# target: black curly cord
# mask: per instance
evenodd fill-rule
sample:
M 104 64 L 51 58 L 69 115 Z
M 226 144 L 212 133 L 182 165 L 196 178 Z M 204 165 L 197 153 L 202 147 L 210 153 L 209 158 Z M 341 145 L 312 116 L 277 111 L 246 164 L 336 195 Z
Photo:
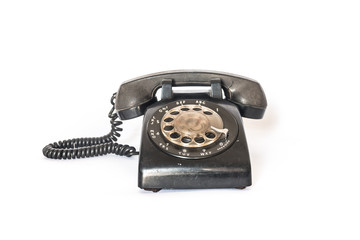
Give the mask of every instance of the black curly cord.
M 43 152 L 44 156 L 54 159 L 70 159 L 90 157 L 105 155 L 111 153 L 113 153 L 117 155 L 130 157 L 139 154 L 134 147 L 128 145 L 124 145 L 116 143 L 118 137 L 120 137 L 120 133 L 123 129 L 119 127 L 123 122 L 119 120 L 115 120 L 119 117 L 114 111 L 114 101 L 117 93 L 114 93 L 111 99 L 112 107 L 108 115 L 110 119 L 111 126 L 111 130 L 108 134 L 101 137 L 89 138 L 77 138 L 56 142 L 48 145 L 43 148 Z

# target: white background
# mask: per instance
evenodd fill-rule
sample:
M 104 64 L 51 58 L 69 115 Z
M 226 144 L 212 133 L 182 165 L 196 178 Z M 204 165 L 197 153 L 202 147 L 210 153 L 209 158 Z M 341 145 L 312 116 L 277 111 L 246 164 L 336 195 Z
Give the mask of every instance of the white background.
M 360 16 L 357 1 L 143 1 L 0 1 L 0 102 L 1 106 L 0 209 L 0 239 L 7 239 L 266 239 L 359 239 L 359 182 L 359 87 L 360 39 L 359 28 Z M 158 193 L 146 192 L 137 187 L 137 158 L 110 156 L 79 160 L 59 161 L 43 158 L 41 149 L 48 143 L 73 137 L 100 136 L 109 131 L 107 114 L 110 108 L 109 98 L 118 88 L 122 81 L 145 74 L 172 69 L 203 69 L 223 71 L 242 75 L 259 80 L 268 98 L 268 109 L 263 120 L 244 120 L 252 164 L 253 185 L 245 190 L 226 189 L 216 190 L 165 190 Z M 139 146 L 142 118 L 124 122 L 124 131 L 119 141 Z

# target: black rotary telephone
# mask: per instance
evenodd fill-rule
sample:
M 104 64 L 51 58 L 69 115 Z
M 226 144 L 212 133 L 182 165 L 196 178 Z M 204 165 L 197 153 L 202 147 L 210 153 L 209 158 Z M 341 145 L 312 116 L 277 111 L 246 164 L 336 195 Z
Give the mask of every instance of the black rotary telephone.
M 140 188 L 156 192 L 162 189 L 227 188 L 244 188 L 251 185 L 251 169 L 248 149 L 241 117 L 259 119 L 263 117 L 267 104 L 265 95 L 259 83 L 247 78 L 232 74 L 219 72 L 189 70 L 187 71 L 169 71 L 152 74 L 136 78 L 123 83 L 111 99 L 113 106 L 109 114 L 111 125 L 111 132 L 103 137 L 93 138 L 79 138 L 61 141 L 45 146 L 42 153 L 47 157 L 57 159 L 72 159 L 76 158 L 98 156 L 110 153 L 128 156 L 139 155 L 139 167 L 138 184 Z M 116 119 L 127 120 L 140 116 L 144 114 L 140 152 L 133 147 L 116 143 L 122 122 Z M 210 86 L 210 91 L 184 92 L 173 91 L 173 87 L 179 86 Z M 157 102 L 156 91 L 161 87 L 161 100 Z

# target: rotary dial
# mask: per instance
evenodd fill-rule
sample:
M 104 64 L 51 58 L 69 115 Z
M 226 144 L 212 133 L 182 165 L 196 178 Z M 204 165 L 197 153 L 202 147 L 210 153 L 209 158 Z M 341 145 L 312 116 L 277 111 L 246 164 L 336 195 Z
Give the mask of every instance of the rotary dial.
M 225 128 L 222 119 L 218 113 L 207 107 L 201 105 L 189 104 L 175 107 L 166 112 L 161 120 L 161 129 L 162 133 L 168 141 L 180 146 L 192 148 L 208 146 L 221 138 L 226 138 L 229 130 Z

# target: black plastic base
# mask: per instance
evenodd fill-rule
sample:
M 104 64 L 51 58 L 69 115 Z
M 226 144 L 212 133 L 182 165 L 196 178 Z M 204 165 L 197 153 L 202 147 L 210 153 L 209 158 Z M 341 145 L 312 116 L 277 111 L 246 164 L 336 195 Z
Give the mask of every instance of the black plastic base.
M 142 132 L 142 140 L 139 159 L 139 165 L 138 186 L 144 190 L 158 191 L 161 189 L 192 189 L 215 188 L 244 188 L 251 185 L 251 169 L 247 144 L 240 114 L 237 107 L 233 104 L 224 100 L 209 99 L 205 99 L 217 104 L 231 113 L 238 123 L 238 129 L 237 138 L 229 148 L 222 152 L 216 155 L 201 159 L 190 159 L 182 158 L 170 155 L 160 150 L 149 137 L 146 128 L 145 123 Z M 164 102 L 159 101 L 147 109 L 144 118 L 144 123 L 149 122 L 151 117 L 154 113 Z

